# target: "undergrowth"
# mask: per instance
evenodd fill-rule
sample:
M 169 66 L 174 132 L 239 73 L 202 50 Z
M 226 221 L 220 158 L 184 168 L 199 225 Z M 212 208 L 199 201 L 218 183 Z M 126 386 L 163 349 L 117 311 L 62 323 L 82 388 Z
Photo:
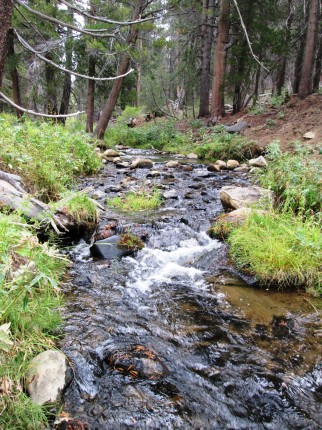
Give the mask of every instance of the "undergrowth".
M 71 188 L 76 179 L 77 175 L 94 173 L 99 167 L 100 161 L 94 150 L 87 142 L 88 138 L 83 132 L 71 132 L 65 127 L 46 122 L 33 122 L 29 120 L 17 121 L 13 116 L 1 114 L 0 119 L 1 132 L 0 139 L 0 161 L 3 169 L 21 174 L 24 180 L 39 198 L 47 201 L 58 198 L 59 194 Z
M 28 364 L 33 356 L 45 349 L 52 348 L 54 344 L 55 332 L 61 323 L 61 317 L 57 309 L 63 304 L 58 284 L 68 264 L 67 260 L 60 256 L 57 250 L 47 244 L 40 244 L 32 227 L 25 224 L 23 219 L 14 214 L 10 215 L 0 214 L 0 265 L 1 269 L 0 284 L 0 386 L 2 391 L 0 397 L 0 428 L 11 429 L 39 429 L 44 428 L 46 421 L 46 416 L 43 408 L 33 403 L 25 393 L 24 380 Z
M 227 133 L 221 128 L 215 128 L 211 130 L 201 127 L 192 134 L 190 129 L 184 133 L 177 130 L 173 121 L 168 120 L 155 123 L 151 123 L 137 127 L 129 128 L 122 125 L 114 125 L 107 129 L 105 136 L 105 144 L 108 148 L 117 145 L 125 145 L 148 149 L 152 148 L 168 152 L 187 154 L 193 152 L 197 154 L 200 159 L 236 159 L 240 161 L 253 157 L 258 150 L 255 144 L 241 136 Z

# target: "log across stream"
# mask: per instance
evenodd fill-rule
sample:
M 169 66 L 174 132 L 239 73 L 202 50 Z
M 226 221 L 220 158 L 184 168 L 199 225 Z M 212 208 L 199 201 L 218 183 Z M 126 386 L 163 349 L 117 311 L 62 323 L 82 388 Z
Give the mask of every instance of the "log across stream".
M 131 170 L 109 163 L 98 177 L 81 180 L 80 188 L 91 187 L 102 199 L 126 190 L 118 186 L 123 178 L 133 178 L 129 186 L 154 184 L 173 192 L 158 211 L 124 215 L 108 210 L 101 217 L 101 226 L 116 222 L 120 231 L 145 232 L 146 246 L 134 256 L 115 261 L 92 259 L 88 244 L 81 242 L 69 253 L 74 262 L 69 283 L 65 287 L 66 299 L 64 335 L 60 346 L 74 365 L 75 379 L 64 394 L 65 412 L 87 424 L 93 429 L 220 429 L 319 430 L 322 420 L 321 316 L 307 300 L 297 293 L 285 293 L 245 286 L 249 279 L 242 279 L 228 262 L 226 245 L 209 238 L 206 233 L 210 220 L 222 211 L 218 196 L 220 188 L 225 185 L 247 183 L 247 177 L 233 172 L 207 172 L 205 165 L 194 163 L 192 172 L 187 168 L 165 169 L 165 162 L 152 152 L 140 156 L 152 158 L 157 175 L 146 169 Z M 129 159 L 137 154 L 127 151 Z

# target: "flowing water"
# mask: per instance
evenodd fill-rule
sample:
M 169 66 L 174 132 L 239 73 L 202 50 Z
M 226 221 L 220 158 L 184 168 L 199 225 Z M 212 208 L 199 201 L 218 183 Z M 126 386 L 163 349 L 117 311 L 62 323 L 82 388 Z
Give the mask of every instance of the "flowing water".
M 151 151 L 148 157 L 154 157 L 156 175 L 145 169 L 132 170 L 116 168 L 111 162 L 97 178 L 84 179 L 81 185 L 114 196 L 122 179 L 130 178 L 128 187 L 158 185 L 167 190 L 175 190 L 175 198 L 166 200 L 162 208 L 152 213 L 121 215 L 109 210 L 101 215 L 101 226 L 107 225 L 117 218 L 119 230 L 145 233 L 146 247 L 134 256 L 115 261 L 95 260 L 90 256 L 89 245 L 83 242 L 76 246 L 71 255 L 74 261 L 70 284 L 66 286 L 67 305 L 65 310 L 66 318 L 62 348 L 73 364 L 76 378 L 65 393 L 65 411 L 90 425 L 90 429 L 224 429 L 317 430 L 322 428 L 322 384 L 321 345 L 322 335 L 321 316 L 313 301 L 297 294 L 277 292 L 245 286 L 245 280 L 230 266 L 226 245 L 211 239 L 205 233 L 212 218 L 222 211 L 218 196 L 220 186 L 231 184 L 247 184 L 247 177 L 231 172 L 209 173 L 203 165 L 195 164 L 190 172 L 187 165 L 181 169 L 166 169 L 163 162 Z M 127 157 L 136 155 L 128 151 Z

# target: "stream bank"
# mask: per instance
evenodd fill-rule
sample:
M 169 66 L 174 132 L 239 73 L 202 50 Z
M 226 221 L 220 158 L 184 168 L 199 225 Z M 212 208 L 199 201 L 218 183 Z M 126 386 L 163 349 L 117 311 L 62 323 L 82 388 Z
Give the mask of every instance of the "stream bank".
M 91 257 L 88 244 L 80 243 L 70 253 L 73 260 L 72 281 L 65 287 L 66 299 L 64 337 L 60 346 L 75 367 L 75 379 L 65 394 L 65 412 L 89 424 L 91 429 L 276 429 L 319 429 L 322 416 L 321 316 L 310 303 L 295 293 L 284 293 L 243 287 L 250 279 L 243 279 L 228 262 L 226 245 L 211 239 L 205 233 L 212 219 L 223 210 L 219 200 L 219 189 L 225 185 L 247 185 L 247 175 L 234 172 L 208 172 L 205 165 L 192 162 L 175 169 L 165 168 L 165 161 L 154 151 L 127 150 L 124 159 L 130 160 L 138 156 L 152 159 L 157 176 L 147 169 L 131 169 L 109 163 L 97 177 L 81 179 L 80 188 L 89 188 L 102 200 L 127 190 L 119 185 L 122 179 L 129 189 L 138 185 L 162 187 L 169 197 L 159 210 L 124 215 L 108 210 L 101 216 L 101 227 L 116 221 L 118 231 L 145 232 L 146 246 L 134 256 L 117 261 L 96 260 Z

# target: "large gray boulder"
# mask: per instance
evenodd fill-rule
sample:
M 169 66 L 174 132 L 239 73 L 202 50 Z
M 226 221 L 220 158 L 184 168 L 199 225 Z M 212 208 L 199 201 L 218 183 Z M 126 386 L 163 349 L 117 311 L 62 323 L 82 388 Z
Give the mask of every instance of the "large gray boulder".
M 31 360 L 27 373 L 27 391 L 31 398 L 34 402 L 41 405 L 48 402 L 54 402 L 60 400 L 63 391 L 71 381 L 72 377 L 71 369 L 67 366 L 66 359 L 63 353 L 53 350 L 47 350 L 38 355 Z
M 245 121 L 240 121 L 235 124 L 231 126 L 227 126 L 225 127 L 225 131 L 232 134 L 235 133 L 239 133 L 243 130 L 249 126 L 249 124 Z
M 272 191 L 256 186 L 245 187 L 229 186 L 224 186 L 220 191 L 220 197 L 222 205 L 226 209 L 238 209 L 242 207 L 258 207 L 266 209 L 273 205 L 274 201 L 274 194 Z

